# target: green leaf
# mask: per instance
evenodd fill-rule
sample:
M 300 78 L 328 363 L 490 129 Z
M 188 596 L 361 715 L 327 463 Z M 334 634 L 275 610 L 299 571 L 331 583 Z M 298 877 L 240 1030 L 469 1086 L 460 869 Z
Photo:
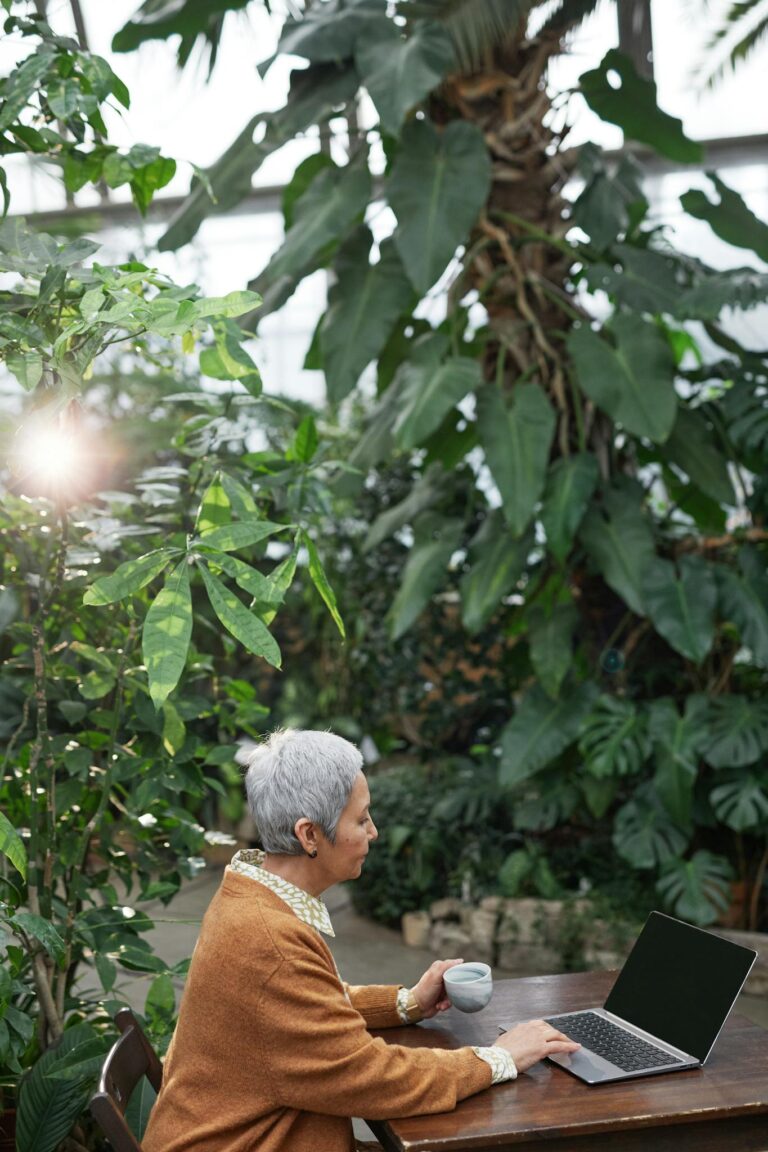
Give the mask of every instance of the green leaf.
M 363 82 L 379 113 L 382 129 L 391 136 L 397 136 L 407 113 L 439 85 L 443 77 L 454 66 L 454 54 L 449 34 L 440 23 L 425 21 L 416 25 L 411 35 L 406 39 L 398 36 L 395 27 L 391 25 L 393 36 L 370 36 L 358 40 L 355 52 L 355 61 Z
M 186 738 L 186 727 L 178 711 L 170 701 L 166 700 L 163 706 L 162 744 L 169 756 L 174 756 L 181 750 Z
M 645 785 L 636 791 L 633 798 L 624 804 L 617 813 L 614 825 L 613 844 L 620 857 L 639 869 L 651 869 L 679 856 L 686 846 L 688 839 L 682 830 L 674 824 L 649 786 Z
M 79 1045 L 95 1036 L 91 1024 L 81 1023 L 66 1029 L 59 1041 L 45 1051 L 22 1081 L 19 1088 L 16 1124 L 16 1152 L 53 1152 L 68 1134 L 83 1109 L 92 1090 L 92 1084 L 49 1078 L 48 1073 L 54 1070 L 58 1061 Z
M 499 781 L 502 788 L 512 788 L 539 772 L 554 760 L 575 740 L 584 718 L 592 709 L 598 693 L 597 686 L 591 682 L 585 682 L 555 701 L 549 698 L 541 687 L 537 686 L 527 693 L 520 703 L 514 716 L 504 729 L 501 738 L 501 757 L 499 769 Z
M 410 364 L 404 365 L 401 374 L 400 408 L 394 426 L 396 439 L 402 449 L 409 450 L 423 443 L 441 424 L 445 416 L 466 396 L 482 384 L 482 371 L 479 361 L 463 357 L 451 357 L 440 364 L 426 366 Z
M 239 598 L 211 573 L 205 565 L 201 565 L 200 570 L 212 608 L 223 626 L 250 652 L 263 658 L 274 667 L 280 667 L 281 659 L 279 647 L 262 620 L 243 605 Z
M 221 481 L 220 473 L 218 471 L 206 490 L 200 503 L 195 526 L 196 532 L 203 533 L 224 525 L 228 525 L 232 520 L 232 512 L 229 499 Z
M 371 193 L 371 179 L 367 165 L 359 159 L 342 168 L 336 167 L 321 171 L 294 207 L 294 221 L 282 244 L 265 269 L 254 281 L 255 289 L 264 295 L 267 288 L 292 283 L 330 246 L 343 239 L 362 218 Z M 259 315 L 264 315 L 269 309 L 269 303 L 266 299 Z
M 557 604 L 550 610 L 535 604 L 528 613 L 528 636 L 532 663 L 540 683 L 547 695 L 554 699 L 558 697 L 561 685 L 572 664 L 573 654 L 573 635 L 579 621 L 579 615 L 573 602 Z
M 620 423 L 627 432 L 661 443 L 667 439 L 675 422 L 677 403 L 674 385 L 675 365 L 669 344 L 657 326 L 637 315 L 622 313 L 614 317 L 609 330 L 617 340 L 615 350 L 586 324 L 571 330 L 566 343 L 573 359 L 580 389 L 613 419 Z
M 281 602 L 291 585 L 296 571 L 298 558 L 298 551 L 295 546 L 291 553 L 277 565 L 267 578 L 270 592 L 264 598 L 267 604 Z M 270 625 L 276 614 L 273 610 L 261 613 L 266 625 Z
M 470 544 L 470 569 L 463 577 L 461 583 L 462 623 L 469 633 L 474 634 L 481 630 L 499 607 L 503 598 L 512 590 L 521 575 L 534 544 L 534 537 L 532 531 L 517 539 L 513 537 L 500 512 L 493 509 Z
M 220 568 L 228 575 L 233 578 L 239 587 L 250 594 L 261 604 L 277 604 L 281 602 L 284 594 L 276 589 L 273 582 L 274 573 L 268 577 L 256 569 L 237 558 L 224 553 L 212 553 L 206 556 L 207 563 Z
M 26 351 L 28 352 L 9 353 L 4 356 L 6 365 L 23 389 L 28 392 L 34 391 L 43 376 L 43 362 L 42 353 L 35 351 Z
M 66 953 L 65 943 L 54 925 L 42 916 L 27 912 L 18 912 L 10 920 L 11 926 L 19 929 L 26 935 L 38 941 L 59 966 L 64 962 Z
M 320 172 L 325 169 L 334 169 L 334 162 L 326 152 L 314 152 L 304 159 L 297 167 L 283 191 L 281 204 L 286 232 L 292 226 L 294 221 L 294 206 Z
M 318 443 L 317 428 L 314 419 L 311 415 L 307 415 L 301 422 L 297 430 L 292 444 L 285 455 L 287 459 L 307 464 L 311 461 L 317 451 Z
M 724 308 L 746 310 L 754 308 L 768 299 L 768 275 L 750 268 L 735 268 L 717 272 L 709 271 L 705 279 L 682 292 L 679 297 L 676 315 L 686 319 L 716 320 Z
M 627 244 L 616 243 L 610 248 L 610 263 L 597 263 L 586 269 L 586 279 L 593 291 L 602 290 L 614 301 L 638 312 L 679 315 L 680 292 L 684 282 L 681 273 L 680 263 L 660 252 Z
M 178 249 L 192 239 L 204 219 L 213 211 L 226 212 L 251 192 L 253 175 L 271 154 L 312 125 L 321 123 L 336 109 L 354 96 L 359 86 L 359 78 L 353 68 L 340 68 L 332 63 L 292 71 L 288 103 L 279 111 L 254 116 L 224 154 L 194 182 L 191 193 L 173 218 L 169 227 L 157 243 L 161 251 Z M 256 144 L 253 139 L 263 124 L 267 129 Z
M 128 561 L 120 565 L 111 575 L 99 578 L 84 592 L 83 601 L 85 605 L 101 606 L 119 601 L 143 588 L 164 570 L 177 552 L 176 549 L 161 548 L 153 551 L 135 560 Z
M 715 627 L 714 617 L 717 595 L 714 571 L 711 565 L 700 557 L 682 557 L 675 564 L 658 558 L 645 569 L 642 576 L 642 592 L 643 602 L 656 631 L 679 653 L 699 666 L 709 653 L 714 639 Z
M 328 308 L 321 321 L 319 333 L 320 344 L 329 397 L 336 404 L 345 397 L 357 383 L 366 366 L 380 353 L 399 316 L 410 309 L 414 294 L 393 242 L 388 239 L 381 244 L 379 262 L 371 265 L 368 260 L 372 237 L 367 227 L 356 231 L 340 249 L 334 265 L 335 280 L 329 291 Z
M 681 120 L 665 113 L 658 106 L 655 82 L 639 75 L 630 60 L 616 49 L 610 49 L 598 67 L 580 75 L 580 90 L 591 109 L 602 119 L 619 126 L 627 137 L 646 144 L 662 155 L 682 163 L 700 163 L 703 158 L 703 147 L 685 136 Z
M 768 794 L 765 789 L 765 782 L 751 774 L 739 776 L 731 782 L 720 785 L 710 792 L 710 801 L 718 818 L 729 827 L 738 832 L 753 831 L 760 833 L 768 826 Z
M 579 741 L 579 750 L 584 759 L 584 768 L 589 775 L 598 779 L 614 776 L 636 775 L 642 767 L 649 753 L 649 744 L 644 717 L 637 710 L 633 702 L 604 694 L 597 703 L 594 711 L 584 722 Z
M 248 335 L 232 320 L 222 320 L 213 323 L 214 346 L 202 349 L 199 359 L 200 370 L 203 375 L 219 380 L 230 380 L 240 382 L 252 396 L 257 397 L 261 392 L 261 379 L 259 371 L 254 361 L 242 345 L 242 341 Z
M 730 886 L 733 875 L 730 865 L 725 859 L 702 850 L 695 853 L 691 860 L 671 860 L 666 864 L 656 887 L 666 905 L 674 915 L 704 927 L 716 921 L 732 902 Z
M 244 520 L 234 523 L 218 527 L 202 533 L 197 542 L 207 548 L 225 552 L 235 551 L 255 545 L 267 537 L 276 533 L 286 530 L 291 526 L 273 523 L 266 520 Z
M 27 853 L 23 842 L 15 828 L 4 814 L 0 810 L 0 852 L 9 860 L 25 880 L 27 875 Z
M 665 459 L 681 468 L 699 489 L 718 503 L 735 507 L 736 499 L 729 473 L 727 460 L 715 445 L 710 427 L 701 412 L 680 406 L 671 433 L 662 448 L 662 454 Z
M 410 628 L 426 607 L 432 596 L 445 581 L 448 563 L 459 544 L 463 531 L 463 523 L 455 520 L 443 521 L 435 538 L 413 546 L 403 570 L 401 583 L 389 612 L 390 633 L 394 641 L 400 639 Z
M 94 955 L 94 961 L 104 993 L 112 990 L 116 979 L 117 971 L 115 964 L 110 960 L 108 956 L 101 954 Z
M 479 435 L 491 473 L 501 495 L 503 513 L 514 535 L 519 536 L 529 524 L 544 487 L 550 448 L 555 429 L 556 419 L 554 411 L 540 386 L 535 383 L 518 384 L 513 390 L 511 408 L 506 408 L 501 390 L 494 384 L 485 385 L 477 394 Z
M 167 578 L 163 587 L 150 606 L 145 619 L 142 634 L 143 659 L 147 669 L 150 696 L 158 709 L 176 686 L 184 669 L 192 631 L 192 606 L 189 579 L 188 561 L 186 556 Z
M 742 767 L 757 762 L 768 748 L 768 699 L 751 700 L 746 696 L 730 695 L 711 700 L 706 731 L 708 740 L 703 751 L 704 758 L 714 768 Z
M 549 469 L 544 493 L 541 520 L 546 534 L 549 551 L 560 563 L 564 563 L 598 482 L 599 474 L 597 460 L 592 454 L 582 453 L 557 460 Z
M 415 289 L 422 295 L 440 278 L 460 244 L 465 242 L 488 196 L 491 178 L 491 163 L 482 133 L 476 125 L 461 121 L 454 121 L 440 131 L 429 120 L 410 120 L 402 132 L 401 143 L 387 185 L 387 198 L 398 219 L 395 241 L 403 263 Z
M 116 675 L 112 672 L 106 672 L 99 670 L 91 670 L 82 680 L 78 686 L 78 690 L 85 700 L 94 700 L 101 699 L 112 691 L 116 683 Z
M 739 551 L 740 574 L 722 565 L 717 568 L 720 613 L 723 619 L 732 621 L 738 630 L 742 642 L 751 652 L 753 661 L 762 668 L 768 668 L 768 578 L 766 574 L 764 561 L 756 550 L 744 544 Z
M 301 541 L 307 549 L 310 576 L 314 585 L 327 607 L 342 637 L 345 638 L 345 631 L 343 622 L 339 613 L 335 595 L 327 578 L 315 545 L 307 533 L 302 531 L 301 536 Z
M 642 491 L 638 486 L 626 484 L 605 490 L 601 507 L 591 506 L 579 530 L 579 537 L 587 552 L 607 583 L 637 615 L 645 615 L 645 609 L 642 597 L 642 583 L 645 570 L 653 562 L 655 555 L 653 536 L 642 507 Z
M 157 1098 L 157 1094 L 147 1078 L 143 1077 L 132 1093 L 131 1098 L 125 1113 L 125 1118 L 131 1131 L 139 1142 L 143 1139 L 151 1111 Z
M 348 4 L 341 4 L 336 0 L 307 10 L 301 19 L 288 19 L 283 26 L 277 50 L 280 55 L 299 55 L 314 63 L 342 61 L 351 57 L 358 39 L 390 39 L 392 23 L 386 16 L 386 10 L 379 0 L 353 0 Z
M 752 251 L 763 261 L 768 261 L 768 225 L 754 214 L 747 206 L 742 197 L 727 186 L 714 171 L 706 173 L 714 185 L 719 201 L 713 203 L 702 190 L 691 190 L 679 197 L 685 211 L 696 218 L 707 222 L 718 237 L 730 245 Z
M 176 997 L 172 979 L 166 972 L 155 978 L 151 983 L 145 1001 L 145 1015 L 148 1025 L 154 1030 L 164 1034 L 170 1032 L 173 1026 L 176 1004 Z
M 649 733 L 653 743 L 655 764 L 654 789 L 669 815 L 680 827 L 688 827 L 690 823 L 695 783 L 698 778 L 700 753 L 706 741 L 706 720 L 709 704 L 707 697 L 695 695 L 687 696 L 683 716 L 679 712 L 673 700 L 666 698 L 659 698 L 651 703 L 649 713 Z
M 595 146 L 588 143 L 580 148 L 579 168 L 585 180 L 584 189 L 573 204 L 572 221 L 588 235 L 593 247 L 601 252 L 620 235 L 626 234 L 633 219 L 647 211 L 647 204 L 641 182 L 642 172 L 633 157 L 624 155 L 614 173 L 609 171 L 602 154 Z

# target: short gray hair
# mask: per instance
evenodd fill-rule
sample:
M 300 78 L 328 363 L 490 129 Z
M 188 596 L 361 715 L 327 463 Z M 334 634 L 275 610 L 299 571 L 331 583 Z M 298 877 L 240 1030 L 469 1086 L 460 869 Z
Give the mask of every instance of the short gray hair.
M 278 854 L 301 855 L 304 851 L 294 832 L 296 821 L 306 817 L 319 827 L 330 842 L 334 843 L 339 819 L 363 765 L 363 757 L 356 747 L 346 740 L 329 732 L 288 729 L 275 731 L 265 742 L 257 746 L 248 756 L 245 785 L 249 809 L 258 828 L 264 851 Z

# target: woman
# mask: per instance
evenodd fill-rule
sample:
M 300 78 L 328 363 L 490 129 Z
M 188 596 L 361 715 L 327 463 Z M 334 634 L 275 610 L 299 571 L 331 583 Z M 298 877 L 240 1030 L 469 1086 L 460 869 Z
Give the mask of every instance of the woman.
M 460 1099 L 509 1079 L 549 1053 L 573 1051 L 577 1046 L 542 1020 L 521 1024 L 498 1038 L 493 1046 L 450 1051 L 389 1045 L 367 1031 L 427 1019 L 448 1008 L 442 974 L 458 960 L 436 961 L 411 990 L 388 986 L 349 987 L 342 982 L 322 934 L 334 935 L 321 894 L 332 885 L 359 876 L 371 843 L 378 835 L 369 811 L 370 799 L 359 750 L 341 738 L 326 732 L 288 731 L 275 733 L 250 756 L 245 786 L 265 852 L 237 852 L 204 918 L 187 979 L 177 1028 L 166 1059 L 162 1086 L 142 1146 L 148 1152 L 353 1152 L 352 1115 L 379 1119 L 452 1110 Z

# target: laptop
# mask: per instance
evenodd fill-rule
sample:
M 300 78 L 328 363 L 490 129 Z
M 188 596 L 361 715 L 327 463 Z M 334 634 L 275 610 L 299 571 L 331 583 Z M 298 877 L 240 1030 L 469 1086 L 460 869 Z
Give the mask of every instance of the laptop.
M 753 950 L 660 913 L 651 912 L 603 1007 L 544 1017 L 552 1025 L 583 1046 L 572 1054 L 555 1054 L 547 1059 L 591 1085 L 601 1084 L 697 1067 L 705 1063 L 758 955 Z

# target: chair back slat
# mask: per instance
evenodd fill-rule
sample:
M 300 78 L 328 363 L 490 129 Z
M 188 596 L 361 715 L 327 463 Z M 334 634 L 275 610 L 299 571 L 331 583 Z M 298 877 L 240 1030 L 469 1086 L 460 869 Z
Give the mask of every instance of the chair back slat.
M 141 1152 L 141 1147 L 126 1122 L 125 1115 L 132 1093 L 145 1075 L 155 1090 L 159 1092 L 162 1076 L 162 1065 L 130 1009 L 121 1009 L 114 1019 L 121 1034 L 109 1052 L 103 1065 L 97 1091 L 90 1100 L 90 1111 L 116 1152 Z

